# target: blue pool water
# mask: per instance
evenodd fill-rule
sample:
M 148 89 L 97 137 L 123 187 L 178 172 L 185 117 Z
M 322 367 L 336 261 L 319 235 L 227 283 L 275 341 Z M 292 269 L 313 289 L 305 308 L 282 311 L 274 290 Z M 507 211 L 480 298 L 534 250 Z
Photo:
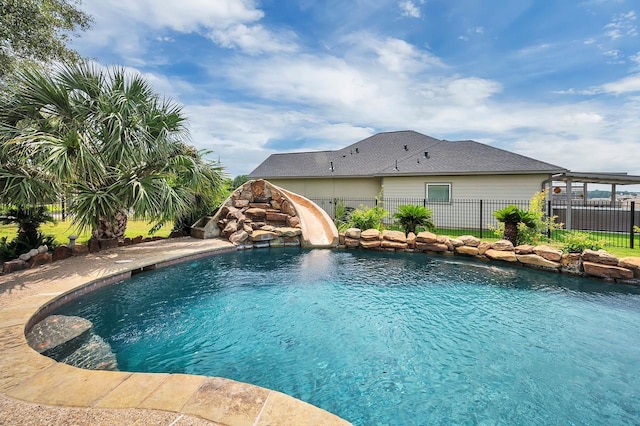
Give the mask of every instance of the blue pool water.
M 121 371 L 176 372 L 225 377 L 278 390 L 326 409 L 358 425 L 479 424 L 604 424 L 611 425 L 640 424 L 640 289 L 524 269 L 510 268 L 446 257 L 331 250 L 268 249 L 226 254 L 142 274 L 79 299 L 62 308 L 58 313 L 79 315 L 94 321 L 96 332 L 109 341 L 116 353 Z

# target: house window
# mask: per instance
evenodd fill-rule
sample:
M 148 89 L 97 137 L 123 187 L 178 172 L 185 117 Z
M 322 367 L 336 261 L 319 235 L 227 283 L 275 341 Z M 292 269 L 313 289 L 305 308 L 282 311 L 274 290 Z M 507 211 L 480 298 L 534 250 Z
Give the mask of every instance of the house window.
M 434 184 L 426 183 L 426 195 L 427 201 L 436 202 L 450 202 L 451 194 L 451 184 L 445 183 L 440 183 Z

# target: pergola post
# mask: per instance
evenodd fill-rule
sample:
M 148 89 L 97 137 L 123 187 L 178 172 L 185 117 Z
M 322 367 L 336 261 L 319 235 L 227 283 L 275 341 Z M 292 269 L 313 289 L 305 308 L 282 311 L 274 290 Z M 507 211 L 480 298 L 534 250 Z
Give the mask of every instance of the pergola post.
M 616 184 L 612 184 L 611 187 L 611 207 L 615 207 L 616 197 Z
M 572 229 L 572 222 L 571 218 L 572 214 L 572 179 L 567 177 L 566 182 L 566 199 L 567 203 L 566 208 L 566 216 L 565 227 L 568 231 Z

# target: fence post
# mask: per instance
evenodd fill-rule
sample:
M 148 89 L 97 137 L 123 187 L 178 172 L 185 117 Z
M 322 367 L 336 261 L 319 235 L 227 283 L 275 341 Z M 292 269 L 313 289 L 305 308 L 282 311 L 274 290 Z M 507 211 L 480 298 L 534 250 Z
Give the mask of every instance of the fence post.
M 65 200 L 66 199 L 62 198 L 61 203 L 61 208 L 62 220 L 64 221 L 66 218 Z
M 482 223 L 483 217 L 483 201 L 482 199 L 478 201 L 480 201 L 479 208 L 479 238 L 482 239 L 483 237 L 483 227 Z
M 552 202 L 550 198 L 547 202 L 547 218 L 551 218 L 552 216 Z M 547 230 L 547 235 L 549 241 L 551 238 L 551 228 L 550 226 Z
M 634 242 L 635 238 L 634 233 L 634 228 L 635 222 L 634 224 L 635 218 L 635 201 L 630 202 L 630 213 L 631 217 L 630 224 L 630 248 L 633 249 L 634 247 Z

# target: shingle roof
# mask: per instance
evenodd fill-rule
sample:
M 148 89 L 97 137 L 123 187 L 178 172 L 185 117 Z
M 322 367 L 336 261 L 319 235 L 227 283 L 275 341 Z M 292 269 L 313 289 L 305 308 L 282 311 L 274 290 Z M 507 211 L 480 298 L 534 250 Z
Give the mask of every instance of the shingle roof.
M 273 154 L 249 174 L 251 178 L 329 177 L 364 177 L 401 175 L 503 174 L 558 173 L 566 171 L 564 168 L 470 140 L 454 142 L 436 139 L 413 131 L 397 131 L 377 134 L 336 151 L 329 151 Z

